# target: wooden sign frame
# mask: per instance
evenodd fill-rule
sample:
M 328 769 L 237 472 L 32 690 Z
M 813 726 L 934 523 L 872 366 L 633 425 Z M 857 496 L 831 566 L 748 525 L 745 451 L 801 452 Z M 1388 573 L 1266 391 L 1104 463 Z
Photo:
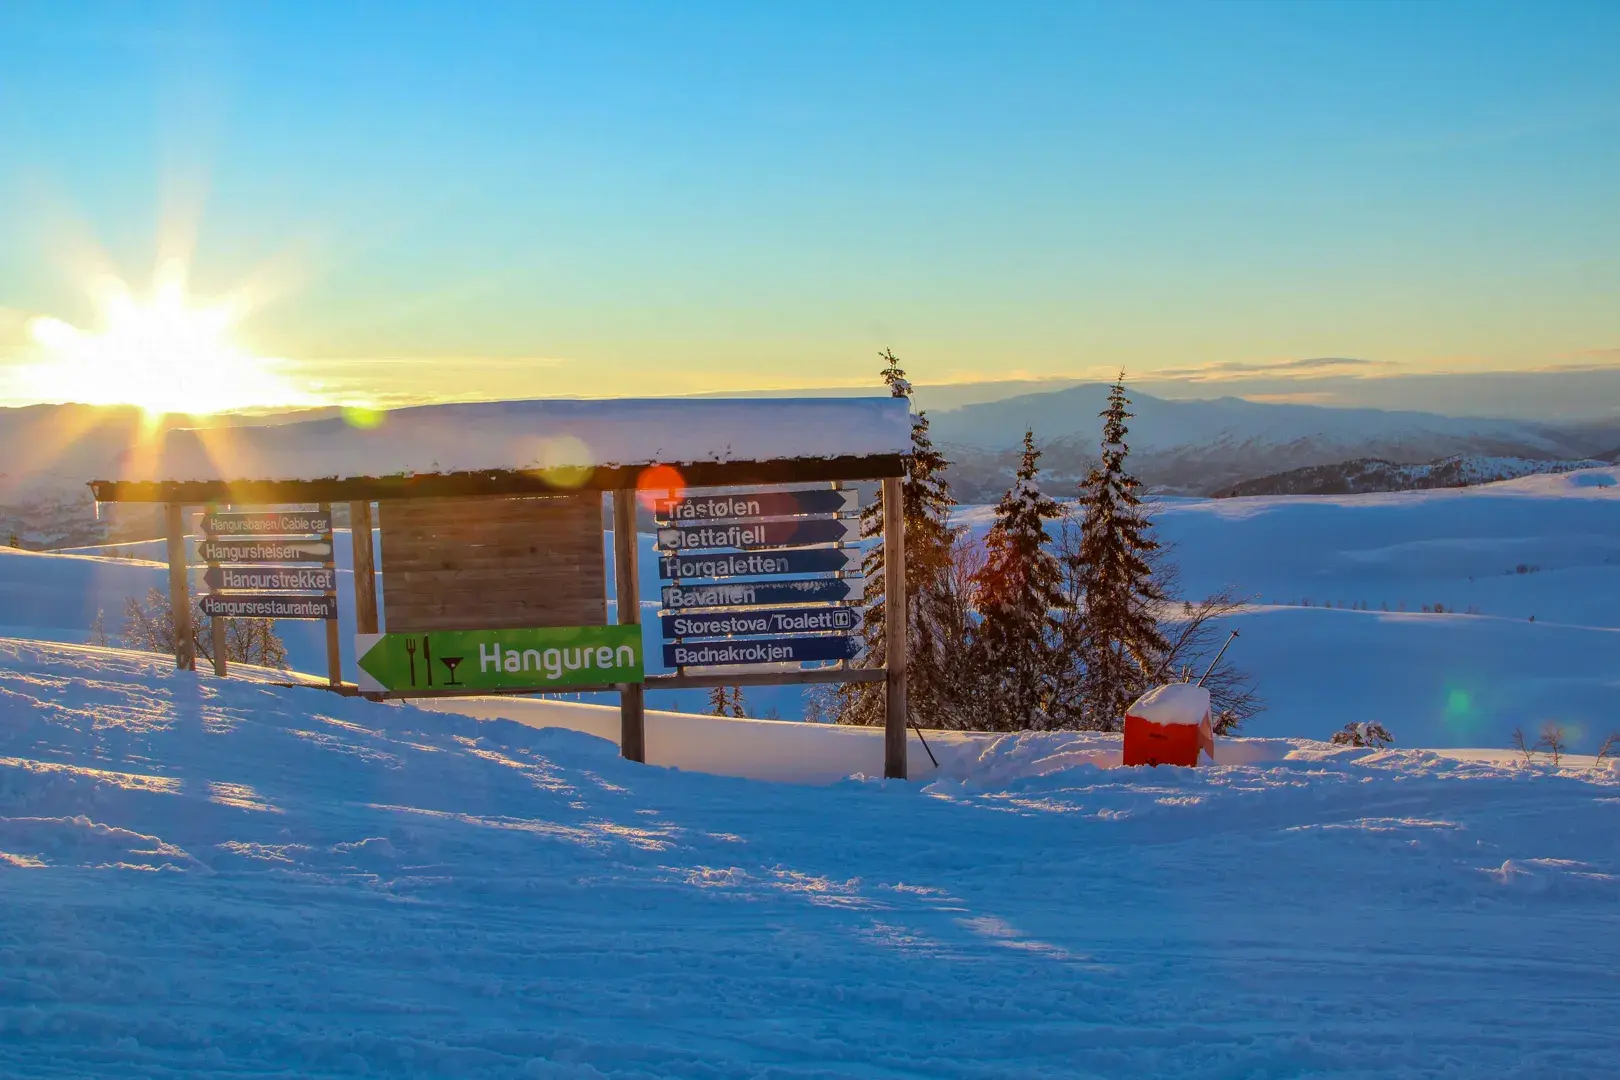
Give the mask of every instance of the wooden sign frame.
M 869 457 L 691 464 L 681 469 L 690 487 L 725 487 L 864 480 L 881 480 L 884 504 L 882 538 L 885 548 L 885 623 L 887 646 L 884 666 L 876 668 L 835 667 L 728 674 L 673 674 L 620 685 L 621 755 L 634 761 L 646 761 L 645 694 L 647 689 L 834 683 L 885 683 L 884 776 L 904 779 L 907 774 L 907 681 L 904 517 L 901 481 L 905 462 L 896 454 Z M 356 630 L 363 634 L 379 633 L 379 607 L 373 544 L 372 500 L 482 496 L 501 499 L 519 495 L 564 494 L 546 477 L 511 470 L 474 474 L 448 474 L 423 478 L 371 477 L 319 480 L 166 481 L 148 482 L 96 481 L 91 486 L 97 500 L 109 502 L 157 502 L 165 504 L 170 601 L 174 611 L 177 668 L 195 671 L 184 521 L 186 508 L 224 502 L 267 504 L 320 502 L 327 511 L 335 500 L 348 502 L 353 547 Z M 638 486 L 645 472 L 659 465 L 599 468 L 579 491 L 611 492 L 614 515 L 613 577 L 617 584 L 617 623 L 641 625 L 636 519 Z M 348 693 L 358 693 L 358 687 L 340 682 L 336 620 L 327 623 L 330 687 Z

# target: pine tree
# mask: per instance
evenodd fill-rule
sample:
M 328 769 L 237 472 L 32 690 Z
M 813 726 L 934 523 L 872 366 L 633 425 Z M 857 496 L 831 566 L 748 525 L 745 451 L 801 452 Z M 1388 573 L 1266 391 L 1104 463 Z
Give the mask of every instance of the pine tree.
M 718 685 L 710 688 L 709 694 L 708 713 L 714 716 L 727 716 L 730 705 L 730 699 L 727 687 Z
M 747 714 L 743 690 L 741 686 L 731 686 L 727 715 L 733 718 L 745 718 Z
M 979 661 L 999 685 L 998 700 L 984 703 L 986 716 L 998 718 L 996 726 L 1014 729 L 1046 725 L 1045 708 L 1050 698 L 1050 675 L 1056 654 L 1056 622 L 1053 612 L 1062 605 L 1062 567 L 1051 549 L 1047 523 L 1063 516 L 1058 502 L 1041 492 L 1038 483 L 1040 451 L 1035 447 L 1032 432 L 1026 432 L 1021 460 L 1014 483 L 998 503 L 993 524 L 985 539 L 986 559 L 975 580 L 981 622 L 978 631 Z
M 911 419 L 911 451 L 906 457 L 902 489 L 905 539 L 908 627 L 909 711 L 920 723 L 932 712 L 930 690 L 940 684 L 936 674 L 944 660 L 932 622 L 930 598 L 950 569 L 954 532 L 948 520 L 954 505 L 945 476 L 949 463 L 932 442 L 926 412 L 916 412 Z M 862 633 L 866 650 L 864 665 L 881 666 L 885 661 L 885 555 L 882 543 L 869 545 L 863 564 L 867 600 Z M 843 684 L 834 693 L 833 711 L 841 723 L 882 724 L 885 697 L 880 684 Z M 878 354 L 885 364 L 880 373 L 893 396 L 911 401 L 914 390 L 892 349 Z M 881 489 L 861 513 L 863 539 L 881 537 L 885 505 Z
M 103 609 L 98 609 L 90 629 L 89 640 L 90 645 L 100 647 L 107 647 L 111 646 L 111 640 L 105 626 L 105 613 Z
M 1166 598 L 1155 577 L 1152 558 L 1159 548 L 1143 505 L 1140 482 L 1126 470 L 1128 404 L 1123 371 L 1109 393 L 1107 408 L 1099 415 L 1104 421 L 1100 465 L 1092 469 L 1080 488 L 1081 536 L 1068 570 L 1079 587 L 1078 631 L 1069 633 L 1066 644 L 1083 661 L 1085 726 L 1114 731 L 1121 725 L 1125 709 L 1158 673 L 1169 645 L 1157 622 L 1158 606 Z

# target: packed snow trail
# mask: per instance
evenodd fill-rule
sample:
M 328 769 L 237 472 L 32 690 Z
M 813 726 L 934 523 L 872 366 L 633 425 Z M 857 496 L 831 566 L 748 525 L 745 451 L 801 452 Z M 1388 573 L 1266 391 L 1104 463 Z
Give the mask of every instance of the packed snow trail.
M 5 641 L 0 651 L 0 1074 L 9 1077 L 351 1076 L 562 1077 L 1608 1076 L 1620 1041 L 1620 777 L 1606 770 L 1515 769 L 1412 752 L 1343 751 L 1303 742 L 1285 762 L 1189 770 L 1104 770 L 1085 765 L 1031 777 L 1018 764 L 1042 759 L 1044 735 L 1008 741 L 999 783 L 848 781 L 823 788 L 763 783 L 627 764 L 593 737 L 167 670 L 161 657 Z

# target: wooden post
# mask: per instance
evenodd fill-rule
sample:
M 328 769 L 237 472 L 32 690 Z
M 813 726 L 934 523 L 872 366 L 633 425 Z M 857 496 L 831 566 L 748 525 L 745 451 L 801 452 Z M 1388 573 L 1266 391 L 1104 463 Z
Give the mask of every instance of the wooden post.
M 177 669 L 195 671 L 196 664 L 187 565 L 184 508 L 181 504 L 171 503 L 166 505 L 167 552 L 169 568 L 169 590 Z
M 886 660 L 885 777 L 907 779 L 907 648 L 908 642 L 905 561 L 903 486 L 900 477 L 882 479 L 883 513 L 883 547 L 885 574 L 885 638 Z
M 377 599 L 373 550 L 373 525 L 370 501 L 353 501 L 349 505 L 353 559 L 353 577 L 356 617 L 356 632 L 362 634 L 375 634 L 379 632 Z
M 228 622 L 225 616 L 215 616 L 210 619 L 211 633 L 211 641 L 210 646 L 213 658 L 213 665 L 215 676 L 223 678 L 228 676 L 228 659 L 226 655 Z M 217 509 L 217 505 L 209 505 L 205 512 L 212 513 Z
M 325 620 L 326 651 L 330 686 L 339 687 L 342 682 L 339 622 L 335 618 Z M 324 566 L 335 575 L 335 529 L 329 529 L 325 535 L 329 554 Z M 330 515 L 333 507 L 328 503 L 320 503 L 319 510 L 323 513 Z M 324 594 L 335 602 L 338 595 L 335 588 Z
M 640 625 L 640 612 L 636 515 L 636 490 L 622 489 L 613 492 L 613 513 L 615 562 L 614 577 L 616 596 L 617 622 L 622 625 Z M 645 763 L 645 687 L 640 682 L 620 685 L 621 707 L 621 754 L 625 759 Z

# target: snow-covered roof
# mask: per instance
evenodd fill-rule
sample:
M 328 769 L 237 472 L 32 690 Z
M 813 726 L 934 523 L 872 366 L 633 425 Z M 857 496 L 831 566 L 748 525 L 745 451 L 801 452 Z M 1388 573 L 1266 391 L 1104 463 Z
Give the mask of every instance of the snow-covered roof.
M 1189 683 L 1175 683 L 1160 686 L 1146 692 L 1127 710 L 1127 715 L 1159 724 L 1196 726 L 1209 716 L 1210 708 L 1210 693 L 1207 688 Z
M 892 456 L 909 452 L 911 428 L 907 401 L 891 397 L 851 398 L 539 400 L 433 405 L 272 426 L 174 430 L 167 435 L 158 454 L 131 453 L 108 481 L 130 483 L 341 480 L 351 478 L 638 467 L 655 464 L 733 463 Z

